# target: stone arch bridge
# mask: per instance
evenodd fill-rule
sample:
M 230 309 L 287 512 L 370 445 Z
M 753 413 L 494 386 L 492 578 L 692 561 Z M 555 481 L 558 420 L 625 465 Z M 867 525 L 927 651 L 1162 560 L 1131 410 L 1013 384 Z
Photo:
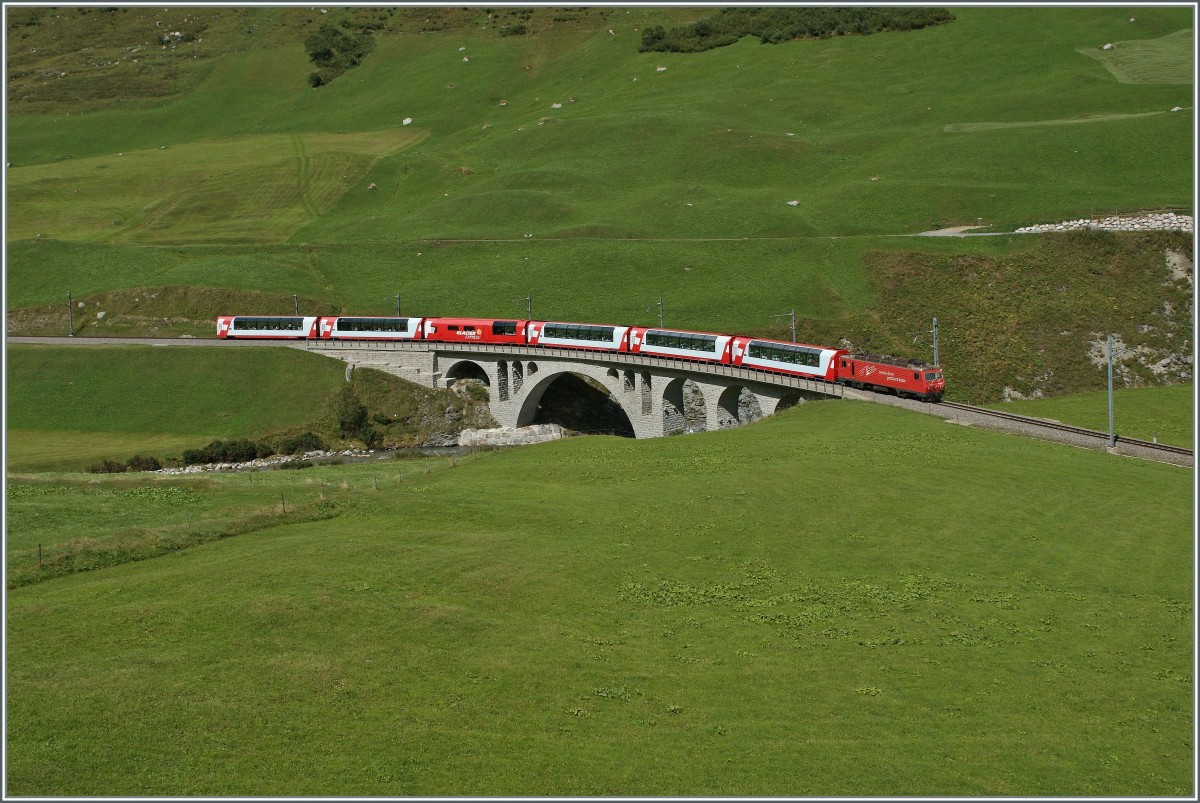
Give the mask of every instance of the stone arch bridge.
M 503 426 L 526 426 L 534 421 L 543 392 L 557 379 L 568 373 L 583 376 L 604 387 L 627 416 L 638 439 L 676 434 L 685 430 L 685 394 L 690 396 L 693 409 L 702 403 L 702 423 L 694 429 L 712 430 L 735 427 L 804 401 L 842 396 L 842 386 L 802 378 L 781 376 L 746 369 L 629 354 L 590 352 L 567 349 L 515 346 L 385 342 L 309 341 L 306 348 L 360 366 L 375 368 L 428 387 L 448 387 L 459 379 L 476 378 L 488 385 L 492 417 Z

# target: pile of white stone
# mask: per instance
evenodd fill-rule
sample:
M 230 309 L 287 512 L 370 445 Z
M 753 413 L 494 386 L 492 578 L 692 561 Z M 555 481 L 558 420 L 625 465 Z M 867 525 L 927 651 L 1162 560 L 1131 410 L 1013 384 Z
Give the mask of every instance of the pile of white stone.
M 1015 233 L 1036 233 L 1062 231 L 1081 229 L 1094 229 L 1110 231 L 1144 231 L 1167 230 L 1191 233 L 1194 229 L 1194 216 L 1169 212 L 1158 213 L 1143 213 L 1131 215 L 1118 215 L 1101 218 L 1082 219 L 1067 221 L 1055 224 L 1040 224 L 1017 228 Z
M 461 446 L 503 446 L 526 445 L 560 439 L 564 436 L 562 427 L 556 424 L 539 424 L 519 428 L 509 427 L 490 429 L 466 429 L 460 435 L 457 443 Z
M 299 455 L 275 455 L 246 462 L 236 463 L 195 464 L 179 468 L 163 468 L 154 473 L 163 474 L 188 474 L 212 471 L 232 471 L 267 468 L 298 460 L 305 460 L 309 461 L 324 460 L 339 456 L 348 457 L 360 457 L 373 454 L 374 450 L 347 449 L 339 452 L 329 451 L 312 451 Z

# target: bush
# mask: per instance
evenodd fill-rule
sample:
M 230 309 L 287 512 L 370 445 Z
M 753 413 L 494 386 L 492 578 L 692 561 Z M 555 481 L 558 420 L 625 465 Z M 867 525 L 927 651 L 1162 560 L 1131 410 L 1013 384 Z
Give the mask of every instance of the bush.
M 335 410 L 339 431 L 343 435 L 356 435 L 367 423 L 367 409 L 358 398 L 351 386 L 347 385 L 342 387 L 338 394 Z
M 363 57 L 374 48 L 374 39 L 369 33 L 353 34 L 328 24 L 323 24 L 317 31 L 308 35 L 304 41 L 304 46 L 310 60 L 319 70 L 309 75 L 309 85 L 315 88 L 329 82 L 342 73 L 358 65 Z
M 130 471 L 158 471 L 163 467 L 161 462 L 156 458 L 152 456 L 147 456 L 135 455 L 125 462 L 126 468 Z
M 311 432 L 305 432 L 301 434 L 286 438 L 281 443 L 278 451 L 283 454 L 293 455 L 313 451 L 325 450 L 327 446 L 319 436 Z
M 275 453 L 271 448 L 245 439 L 225 441 L 216 440 L 199 450 L 186 450 L 183 454 L 183 460 L 185 464 L 204 464 L 246 462 Z
M 827 38 L 834 35 L 856 34 L 863 35 L 885 31 L 913 30 L 953 21 L 953 14 L 942 8 L 905 7 L 885 8 L 857 7 L 832 8 L 827 7 L 736 8 L 726 9 L 690 25 L 665 30 L 660 26 L 643 30 L 641 51 L 697 52 L 731 44 L 748 35 L 757 36 L 763 44 L 773 44 L 807 38 Z

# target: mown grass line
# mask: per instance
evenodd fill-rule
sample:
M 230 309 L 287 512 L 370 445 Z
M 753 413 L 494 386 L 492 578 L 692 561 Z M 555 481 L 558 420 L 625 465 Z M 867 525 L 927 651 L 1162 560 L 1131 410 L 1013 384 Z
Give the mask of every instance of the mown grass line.
M 298 523 L 331 520 L 341 513 L 339 504 L 331 500 L 321 500 L 288 505 L 282 496 L 280 502 L 271 509 L 260 511 L 237 519 L 214 522 L 204 520 L 162 527 L 140 528 L 120 533 L 101 541 L 84 536 L 48 547 L 8 553 L 7 589 L 13 589 L 72 574 L 91 571 L 154 558 L 221 539 Z
M 5 457 L 7 472 L 41 472 L 76 471 L 95 464 L 106 458 L 126 460 L 137 454 L 152 455 L 182 454 L 183 450 L 200 446 L 218 438 L 210 433 L 185 434 L 117 433 L 90 430 L 16 429 L 11 428 L 6 431 Z
M 1111 48 L 1107 50 L 1097 47 L 1079 50 L 1083 54 L 1099 60 L 1119 82 L 1130 84 L 1190 84 L 1193 80 L 1193 31 L 1189 28 L 1154 39 L 1111 42 Z
M 142 346 L 48 347 L 13 344 L 7 348 L 8 383 L 13 392 L 9 398 L 8 426 L 18 430 L 88 431 L 138 434 L 150 432 L 197 437 L 214 432 L 223 437 L 244 436 L 306 423 L 320 414 L 330 394 L 344 382 L 344 363 L 291 348 L 218 349 L 214 348 L 169 349 Z

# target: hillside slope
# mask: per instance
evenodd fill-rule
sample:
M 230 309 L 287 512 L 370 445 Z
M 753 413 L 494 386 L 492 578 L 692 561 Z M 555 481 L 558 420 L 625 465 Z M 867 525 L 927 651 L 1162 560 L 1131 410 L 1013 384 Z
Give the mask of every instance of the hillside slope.
M 1193 110 L 1174 64 L 1190 54 L 1189 8 L 962 8 L 951 23 L 923 30 L 762 45 L 750 38 L 700 54 L 638 53 L 643 28 L 695 19 L 704 9 L 385 10 L 225 9 L 67 13 L 30 9 L 9 17 L 10 60 L 8 289 L 11 331 L 42 334 L 68 289 L 91 309 L 116 315 L 84 335 L 152 316 L 158 333 L 206 333 L 205 318 L 237 307 L 247 290 L 270 294 L 286 314 L 295 293 L 310 307 L 368 314 L 393 310 L 397 294 L 415 314 L 513 315 L 532 294 L 537 317 L 650 324 L 663 297 L 669 326 L 769 334 L 794 307 L 810 337 L 847 338 L 866 349 L 910 352 L 932 316 L 964 326 L 969 304 L 930 271 L 907 270 L 905 293 L 932 303 L 879 309 L 890 280 L 879 264 L 922 264 L 930 253 L 1038 263 L 1045 251 L 1028 240 L 922 243 L 892 237 L 959 222 L 1000 227 L 1143 208 L 1191 208 Z M 359 66 L 313 90 L 304 37 L 326 23 L 373 34 L 375 45 Z M 1180 303 L 1152 271 L 1120 268 L 1113 313 L 1126 343 L 1159 322 L 1146 310 Z M 171 285 L 229 292 L 227 307 L 146 316 L 132 300 L 141 288 Z M 1043 296 L 1039 317 L 1058 331 L 1113 329 L 1113 321 L 1076 319 L 1089 295 Z M 1021 294 L 990 293 L 986 321 L 969 323 L 987 349 L 961 355 L 971 366 L 989 362 L 990 324 L 1023 317 Z M 973 398 L 999 398 L 1005 386 L 1031 393 L 1034 378 L 986 364 L 962 386 Z M 1145 261 L 1143 240 L 1115 237 L 1100 248 L 1115 265 Z M 1096 258 L 1095 244 L 1078 237 L 1048 250 L 1069 250 L 1074 264 Z M 1124 82 L 1089 51 L 1110 42 L 1117 52 Z M 1065 388 L 1092 387 L 1097 378 L 1056 363 L 1046 369 L 1075 377 Z M 1163 265 L 1180 238 L 1155 242 Z M 1089 347 L 1080 341 L 1067 359 L 1077 366 Z M 111 97 L 130 74 L 129 97 Z M 1124 306 L 1127 294 L 1158 303 Z

